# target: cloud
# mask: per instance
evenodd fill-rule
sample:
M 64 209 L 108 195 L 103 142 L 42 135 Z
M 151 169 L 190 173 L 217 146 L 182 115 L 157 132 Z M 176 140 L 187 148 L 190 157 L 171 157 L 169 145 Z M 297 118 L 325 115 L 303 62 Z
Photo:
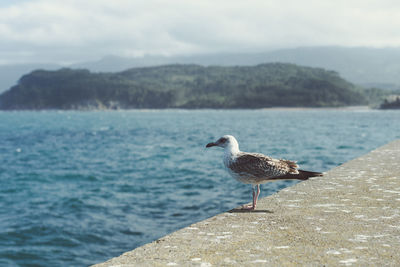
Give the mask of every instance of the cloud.
M 172 0 L 167 1 L 155 0 L 136 1 L 122 0 L 89 0 L 85 1 L 69 0 L 33 0 L 31 1 L 13 1 L 0 7 L 0 62 L 48 61 L 57 62 L 70 62 L 94 59 L 110 54 L 129 56 L 136 56 L 146 54 L 161 54 L 168 55 L 219 52 L 243 52 L 260 51 L 273 48 L 320 45 L 365 46 L 400 46 L 400 36 L 398 32 L 400 25 L 400 5 L 399 1 L 371 0 L 367 1 L 353 0 L 324 1 L 314 0 L 297 1 L 291 0 L 262 0 L 244 1 L 212 0 L 194 1 Z

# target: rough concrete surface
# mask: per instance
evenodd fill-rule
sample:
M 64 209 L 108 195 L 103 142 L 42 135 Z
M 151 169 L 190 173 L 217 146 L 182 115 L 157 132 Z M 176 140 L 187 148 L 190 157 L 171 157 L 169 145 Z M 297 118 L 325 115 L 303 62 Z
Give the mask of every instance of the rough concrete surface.
M 239 210 L 233 210 L 194 224 L 122 255 L 94 266 L 265 266 L 400 266 L 400 139 L 329 171 L 324 177 L 317 177 L 285 189 L 271 196 L 260 199 L 256 210 L 252 212 L 243 212 Z

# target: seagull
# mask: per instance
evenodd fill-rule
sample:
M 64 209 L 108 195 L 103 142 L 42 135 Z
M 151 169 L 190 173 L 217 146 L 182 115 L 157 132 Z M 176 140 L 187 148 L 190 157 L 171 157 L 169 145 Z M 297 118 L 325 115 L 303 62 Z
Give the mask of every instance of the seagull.
M 299 170 L 296 162 L 283 159 L 275 159 L 259 153 L 253 153 L 243 152 L 239 150 L 239 144 L 233 135 L 224 135 L 215 142 L 207 143 L 206 148 L 217 146 L 224 148 L 223 162 L 227 170 L 233 178 L 243 183 L 252 185 L 252 190 L 253 200 L 252 205 L 243 206 L 243 209 L 250 210 L 254 210 L 256 207 L 258 197 L 260 193 L 260 184 L 261 184 L 273 181 L 298 179 L 296 180 L 306 180 L 311 177 L 323 176 L 323 173 L 309 171 Z

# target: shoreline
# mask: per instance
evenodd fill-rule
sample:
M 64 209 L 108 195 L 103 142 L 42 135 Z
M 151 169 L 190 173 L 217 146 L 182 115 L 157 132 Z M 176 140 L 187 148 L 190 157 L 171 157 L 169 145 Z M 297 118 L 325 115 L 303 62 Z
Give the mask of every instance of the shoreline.
M 351 111 L 356 110 L 375 110 L 375 109 L 369 106 L 345 106 L 343 107 L 279 107 L 263 108 L 260 110 L 300 110 L 298 111 L 303 110 L 347 110 Z
M 159 108 L 161 109 L 153 108 L 149 108 L 115 109 L 109 109 L 105 108 L 97 109 L 0 109 L 0 112 L 76 112 L 74 111 L 83 112 L 108 112 L 133 111 L 190 111 L 207 111 L 211 110 L 220 111 L 258 111 L 256 110 L 262 111 L 266 110 L 277 111 L 290 111 L 323 110 L 328 110 L 351 111 L 357 111 L 376 110 L 380 111 L 382 109 L 373 108 L 369 106 L 345 106 L 341 107 L 276 107 L 254 108 L 197 108 Z

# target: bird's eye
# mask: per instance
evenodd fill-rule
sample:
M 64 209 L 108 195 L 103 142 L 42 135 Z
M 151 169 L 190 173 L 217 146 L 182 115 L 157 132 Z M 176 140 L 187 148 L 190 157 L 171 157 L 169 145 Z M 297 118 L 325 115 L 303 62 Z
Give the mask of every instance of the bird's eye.
M 219 141 L 221 143 L 225 143 L 227 139 L 223 138 L 220 138 Z

